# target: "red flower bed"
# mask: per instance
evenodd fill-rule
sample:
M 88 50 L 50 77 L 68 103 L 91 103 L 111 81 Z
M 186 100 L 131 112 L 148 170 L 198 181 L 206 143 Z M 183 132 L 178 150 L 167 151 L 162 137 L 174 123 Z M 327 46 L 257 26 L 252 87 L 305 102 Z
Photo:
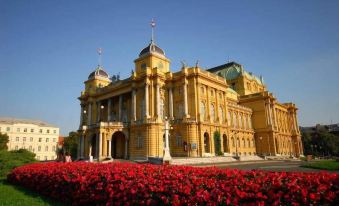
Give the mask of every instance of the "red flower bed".
M 160 166 L 144 164 L 112 163 L 108 164 L 77 162 L 73 163 L 37 163 L 16 168 L 8 176 L 8 182 L 29 188 L 47 196 L 75 205 L 94 205 L 139 204 L 156 205 L 160 204 L 183 205 L 237 205 L 241 204 L 254 205 L 332 205 L 339 202 L 339 181 L 338 174 L 332 174 L 323 172 L 319 173 L 276 172 L 227 170 L 215 168 L 199 168 L 180 166 Z

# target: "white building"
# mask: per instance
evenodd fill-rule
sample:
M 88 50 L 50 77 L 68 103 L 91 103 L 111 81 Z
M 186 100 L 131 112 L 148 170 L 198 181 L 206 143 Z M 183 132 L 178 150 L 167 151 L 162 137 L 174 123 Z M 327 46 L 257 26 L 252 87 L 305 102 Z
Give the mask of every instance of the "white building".
M 43 122 L 42 121 L 21 119 L 10 118 L 6 118 L 0 117 L 0 133 L 6 133 L 9 137 L 9 141 L 7 145 L 9 150 L 13 150 L 26 149 L 36 154 L 36 160 L 55 160 L 57 156 L 56 153 L 57 146 L 59 134 L 59 128 Z

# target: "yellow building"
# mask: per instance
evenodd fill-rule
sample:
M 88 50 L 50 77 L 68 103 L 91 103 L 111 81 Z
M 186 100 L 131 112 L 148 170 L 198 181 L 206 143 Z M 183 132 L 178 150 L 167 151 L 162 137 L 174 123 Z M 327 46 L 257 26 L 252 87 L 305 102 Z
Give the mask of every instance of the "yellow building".
M 91 74 L 85 82 L 85 90 L 81 92 L 79 99 L 81 103 L 81 117 L 79 130 L 82 135 L 79 140 L 79 158 L 87 158 L 91 156 L 100 161 L 111 158 L 120 158 L 136 160 L 141 159 L 162 158 L 164 154 L 164 121 L 166 117 L 170 120 L 171 128 L 169 142 L 170 152 L 173 157 L 206 157 L 220 155 L 236 156 L 275 155 L 297 156 L 302 155 L 302 148 L 296 114 L 297 109 L 293 103 L 283 104 L 279 103 L 267 89 L 262 79 L 244 70 L 241 65 L 233 62 L 206 70 L 201 68 L 197 65 L 192 67 L 183 66 L 179 72 L 170 72 L 170 61 L 163 50 L 152 41 L 149 45 L 140 52 L 138 58 L 134 60 L 135 67 L 130 77 L 122 80 L 115 76 L 111 78 L 100 64 Z
M 0 118 L 0 133 L 6 133 L 9 137 L 9 141 L 7 145 L 9 150 L 13 150 L 26 149 L 36 154 L 36 160 L 55 160 L 57 156 L 56 151 L 59 134 L 59 128 L 43 122 L 34 120 L 30 120 L 10 118 Z

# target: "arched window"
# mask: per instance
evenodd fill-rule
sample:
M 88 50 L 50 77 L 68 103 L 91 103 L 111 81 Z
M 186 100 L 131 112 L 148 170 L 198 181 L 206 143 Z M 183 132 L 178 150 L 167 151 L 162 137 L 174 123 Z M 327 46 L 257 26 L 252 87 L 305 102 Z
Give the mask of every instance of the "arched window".
M 204 87 L 202 86 L 200 87 L 201 93 L 202 94 L 206 93 L 204 91 Z
M 183 117 L 184 109 L 183 108 L 183 104 L 181 103 L 179 103 L 177 109 L 177 117 L 180 119 L 184 118 Z
M 240 123 L 239 127 L 242 128 L 244 128 L 243 120 L 243 116 L 244 115 L 240 114 L 240 119 L 239 117 Z
M 248 123 L 249 129 L 252 129 L 252 124 L 250 116 L 248 116 L 247 121 L 248 119 Z
M 242 139 L 243 143 L 243 147 L 245 148 L 246 147 L 246 143 L 244 138 Z
M 251 143 L 249 139 L 247 139 L 247 146 L 250 147 L 251 147 Z
M 237 120 L 237 115 L 235 111 L 233 114 L 233 125 L 234 127 L 238 127 Z
M 145 115 L 145 98 L 143 98 L 141 102 L 140 115 L 140 119 L 144 119 Z
M 233 137 L 231 138 L 232 146 L 233 147 L 235 147 L 235 142 Z
M 137 143 L 136 141 L 137 145 L 136 144 L 137 148 L 142 148 L 143 146 L 143 139 L 141 135 L 139 133 L 137 136 Z
M 177 133 L 176 136 L 176 146 L 178 147 L 182 147 L 183 145 L 183 143 L 181 134 Z
M 204 121 L 205 119 L 205 113 L 206 111 L 204 102 L 201 101 L 200 104 L 200 115 L 202 120 Z
M 210 117 L 213 123 L 215 120 L 215 108 L 213 104 L 211 104 L 210 111 Z
M 228 121 L 228 125 L 231 126 L 232 120 L 231 113 L 229 110 L 227 120 Z
M 219 106 L 219 118 L 222 123 L 224 122 L 224 114 L 222 106 Z
M 252 144 L 251 143 L 252 147 L 255 147 L 255 144 L 253 139 L 251 140 Z

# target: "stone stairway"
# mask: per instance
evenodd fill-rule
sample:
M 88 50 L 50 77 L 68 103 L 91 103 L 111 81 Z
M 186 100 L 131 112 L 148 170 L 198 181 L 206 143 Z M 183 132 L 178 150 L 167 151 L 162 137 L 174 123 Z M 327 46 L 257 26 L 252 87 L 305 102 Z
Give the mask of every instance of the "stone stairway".
M 174 165 L 186 165 L 203 164 L 220 163 L 229 162 L 233 162 L 238 161 L 232 157 L 211 157 L 193 158 L 184 158 L 175 157 L 174 159 L 173 157 L 171 164 Z

